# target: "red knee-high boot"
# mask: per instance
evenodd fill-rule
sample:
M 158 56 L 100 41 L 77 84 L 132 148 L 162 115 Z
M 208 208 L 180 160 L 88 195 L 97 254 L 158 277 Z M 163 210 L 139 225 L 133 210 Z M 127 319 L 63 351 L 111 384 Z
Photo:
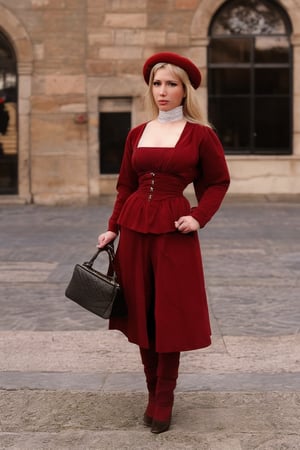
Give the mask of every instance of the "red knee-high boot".
M 180 352 L 174 352 L 172 353 L 159 353 L 158 358 L 157 380 L 155 398 L 155 407 L 151 431 L 154 433 L 160 433 L 168 430 L 170 425 L 174 398 L 174 392 L 176 385 L 178 374 L 180 356 Z
M 155 347 L 153 343 L 150 343 L 150 349 L 140 348 L 140 352 L 146 378 L 146 382 L 148 391 L 148 404 L 144 414 L 143 421 L 146 426 L 151 426 L 153 418 L 155 407 L 155 396 L 157 377 L 158 353 L 155 352 Z

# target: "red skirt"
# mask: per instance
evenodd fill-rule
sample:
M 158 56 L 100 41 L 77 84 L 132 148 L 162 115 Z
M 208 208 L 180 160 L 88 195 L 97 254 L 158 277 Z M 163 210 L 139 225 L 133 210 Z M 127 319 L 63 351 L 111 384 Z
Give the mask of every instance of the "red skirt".
M 156 352 L 172 352 L 193 350 L 206 347 L 211 344 L 211 334 L 200 247 L 197 232 L 186 234 L 176 232 L 161 234 L 145 234 L 122 228 L 116 255 L 116 267 L 120 282 L 123 288 L 128 308 L 128 316 L 124 318 L 110 318 L 109 329 L 116 329 L 124 333 L 129 341 L 145 348 L 149 348 L 149 316 L 153 310 Z

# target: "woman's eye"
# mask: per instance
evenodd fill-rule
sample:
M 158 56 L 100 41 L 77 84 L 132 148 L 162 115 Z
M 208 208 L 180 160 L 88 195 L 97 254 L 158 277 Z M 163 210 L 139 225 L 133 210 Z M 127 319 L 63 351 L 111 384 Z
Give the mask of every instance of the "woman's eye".
M 165 83 L 167 86 L 176 87 L 178 84 L 176 82 L 168 81 Z M 160 86 L 163 84 L 159 81 L 154 81 L 153 84 L 153 86 Z

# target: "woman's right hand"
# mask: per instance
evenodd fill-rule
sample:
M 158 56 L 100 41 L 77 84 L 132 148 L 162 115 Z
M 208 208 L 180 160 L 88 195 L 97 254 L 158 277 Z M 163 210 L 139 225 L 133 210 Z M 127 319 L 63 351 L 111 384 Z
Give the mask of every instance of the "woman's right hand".
M 109 242 L 113 241 L 117 236 L 117 234 L 111 231 L 106 231 L 98 236 L 98 242 L 97 246 L 98 248 L 102 248 L 106 246 Z

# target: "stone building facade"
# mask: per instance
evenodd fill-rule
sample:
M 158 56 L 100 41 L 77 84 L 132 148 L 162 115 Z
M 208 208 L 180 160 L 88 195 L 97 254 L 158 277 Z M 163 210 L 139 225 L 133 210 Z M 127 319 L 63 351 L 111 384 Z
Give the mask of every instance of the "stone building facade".
M 84 203 L 103 195 L 114 194 L 117 171 L 109 169 L 109 162 L 115 151 L 112 147 L 107 162 L 104 155 L 105 142 L 100 141 L 109 128 L 110 114 L 118 128 L 118 117 L 133 126 L 146 119 L 143 103 L 145 86 L 141 73 L 144 60 L 153 53 L 160 51 L 174 51 L 191 58 L 200 68 L 203 78 L 198 94 L 204 110 L 208 113 L 208 87 L 209 83 L 208 58 L 211 24 L 220 8 L 227 4 L 244 5 L 245 1 L 201 0 L 0 0 L 0 34 L 15 56 L 16 68 L 16 100 L 7 103 L 15 112 L 7 135 L 0 137 L 0 141 L 14 142 L 15 150 L 9 150 L 9 144 L 4 144 L 5 151 L 14 153 L 17 160 L 17 173 L 15 190 L 0 193 L 0 198 L 43 204 Z M 228 152 L 227 159 L 232 177 L 231 194 L 300 194 L 300 0 L 270 1 L 266 3 L 280 9 L 290 23 L 289 35 L 291 62 L 289 82 L 291 117 L 288 127 L 290 150 L 282 152 Z M 101 126 L 101 117 L 108 122 L 108 128 Z

